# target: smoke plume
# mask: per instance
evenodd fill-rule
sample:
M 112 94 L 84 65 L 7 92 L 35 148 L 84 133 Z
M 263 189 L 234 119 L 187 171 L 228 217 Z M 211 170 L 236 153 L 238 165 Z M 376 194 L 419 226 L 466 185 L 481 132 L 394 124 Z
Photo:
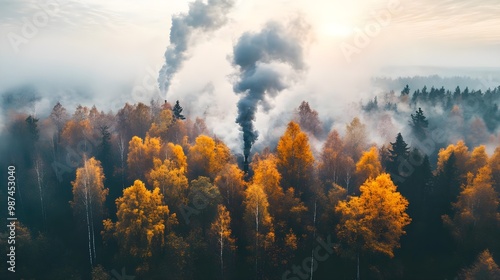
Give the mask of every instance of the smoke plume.
M 182 66 L 187 57 L 187 53 L 191 36 L 196 31 L 209 32 L 217 29 L 224 25 L 227 21 L 227 14 L 234 4 L 234 0 L 208 0 L 207 5 L 201 0 L 197 0 L 189 4 L 189 12 L 185 14 L 176 15 L 172 17 L 172 23 L 170 33 L 170 43 L 165 53 L 165 63 L 159 73 L 158 81 L 161 93 L 164 97 L 169 89 L 173 77 Z
M 280 92 L 288 87 L 285 75 L 273 67 L 273 63 L 289 64 L 296 72 L 304 68 L 301 39 L 296 37 L 296 34 L 304 34 L 298 30 L 288 30 L 277 22 L 269 22 L 265 26 L 259 33 L 244 33 L 239 39 L 233 50 L 234 54 L 233 61 L 234 65 L 239 66 L 239 77 L 233 88 L 235 93 L 240 94 L 240 99 L 238 103 L 238 115 L 236 121 L 241 127 L 243 133 L 245 162 L 247 160 L 252 146 L 258 137 L 258 131 L 254 129 L 253 121 L 254 121 L 258 105 L 262 105 L 266 111 L 270 107 L 268 100 L 272 99 Z

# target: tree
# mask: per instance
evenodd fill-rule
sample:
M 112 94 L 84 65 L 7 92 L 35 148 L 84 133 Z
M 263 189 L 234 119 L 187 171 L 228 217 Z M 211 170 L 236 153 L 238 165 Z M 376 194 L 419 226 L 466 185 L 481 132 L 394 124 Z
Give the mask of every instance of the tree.
M 217 186 L 222 197 L 230 212 L 234 214 L 240 207 L 243 201 L 243 193 L 245 189 L 247 184 L 244 180 L 244 172 L 235 164 L 226 164 L 226 165 L 217 176 L 214 181 L 214 185 Z
M 362 124 L 359 118 L 355 117 L 351 122 L 351 123 L 346 125 L 346 134 L 344 138 L 344 147 L 347 155 L 350 155 L 354 161 L 358 161 L 361 156 L 363 151 L 368 147 L 367 142 L 367 137 L 366 125 Z
M 154 161 L 153 163 L 154 158 L 160 158 L 161 143 L 159 138 L 146 136 L 144 142 L 139 136 L 135 136 L 130 140 L 129 145 L 127 161 L 128 168 L 129 178 L 133 180 L 136 179 L 144 179 L 146 175 L 153 167 Z
M 146 105 L 142 103 L 138 103 L 133 109 L 130 114 L 128 121 L 132 134 L 138 136 L 142 138 L 146 137 L 146 133 L 152 120 L 152 116 L 150 108 Z
M 401 92 L 401 96 L 409 95 L 410 91 L 410 89 L 408 85 L 407 84 Z
M 39 140 L 39 133 L 38 124 L 39 119 L 38 119 L 33 116 L 29 115 L 25 120 L 28 132 L 32 141 L 35 142 Z
M 491 254 L 488 249 L 479 254 L 475 262 L 472 266 L 468 268 L 463 270 L 459 278 L 465 280 L 475 280 L 479 279 L 486 280 L 491 280 L 500 279 L 500 268 L 495 262 Z
M 499 193 L 500 193 L 500 146 L 495 149 L 494 153 L 490 159 L 489 160 L 488 164 L 490 167 L 492 171 L 492 177 L 494 189 Z
M 160 111 L 158 118 L 152 123 L 148 131 L 148 134 L 152 137 L 157 137 L 165 141 L 167 140 L 167 135 L 169 131 L 169 130 L 174 122 L 172 111 L 167 109 L 163 109 L 165 110 Z
M 254 172 L 253 181 L 252 179 L 253 184 L 256 184 L 263 187 L 263 189 L 266 194 L 270 204 L 271 211 L 275 216 L 278 209 L 281 209 L 284 196 L 283 188 L 281 187 L 280 182 L 282 177 L 277 168 L 277 159 L 273 155 L 269 155 L 269 156 L 263 159 L 256 161 L 252 163 L 252 168 Z
M 393 179 L 400 192 L 410 202 L 408 213 L 412 216 L 414 221 L 416 222 L 418 218 L 422 218 L 425 212 L 428 211 L 429 205 L 430 192 L 433 181 L 433 176 L 428 156 L 419 151 L 418 149 L 414 148 L 409 155 L 409 164 L 411 163 L 409 171 L 410 175 L 403 178 L 399 178 L 401 181 L 397 183 L 396 179 Z
M 466 129 L 467 133 L 465 134 L 467 143 L 473 146 L 475 146 L 488 142 L 489 132 L 484 120 L 483 119 L 479 117 L 475 117 L 469 124 L 467 128 Z
M 325 185 L 328 185 L 332 183 L 339 184 L 342 171 L 342 167 L 346 165 L 346 156 L 343 151 L 344 149 L 344 144 L 337 130 L 332 130 L 328 135 L 328 136 L 321 152 L 320 161 L 318 167 L 319 176 Z
M 356 164 L 356 173 L 358 180 L 358 182 L 362 183 L 368 179 L 372 179 L 376 177 L 382 173 L 382 166 L 379 159 L 378 151 L 376 147 L 372 147 L 369 151 L 364 152 L 361 158 Z
M 324 222 L 323 224 L 327 224 L 329 229 L 335 229 L 330 226 L 338 224 L 338 220 L 339 216 L 335 209 L 339 202 L 345 200 L 347 197 L 347 190 L 339 185 L 333 183 L 332 186 L 328 191 L 326 195 L 324 203 L 327 206 L 325 207 L 326 211 L 323 213 L 322 218 Z
M 83 149 L 85 151 L 91 151 L 92 144 L 89 140 L 93 139 L 93 130 L 90 121 L 86 118 L 81 119 L 79 120 L 74 117 L 74 118 L 68 121 L 64 127 L 62 133 L 62 137 L 63 143 L 70 147 Z M 77 145 L 82 145 L 83 142 L 83 148 Z
M 188 166 L 187 161 L 187 157 L 184 152 L 183 148 L 179 145 L 172 143 L 168 143 L 166 146 L 166 158 L 171 160 L 172 163 L 174 167 L 182 170 L 182 172 L 187 173 Z
M 464 141 L 459 140 L 456 145 L 451 144 L 445 149 L 440 149 L 438 155 L 437 169 L 437 173 L 443 171 L 445 164 L 453 153 L 455 158 L 455 162 L 458 173 L 458 177 L 463 183 L 465 180 L 467 175 L 468 169 L 467 163 L 469 162 L 470 155 L 467 147 L 464 142 Z
M 196 178 L 199 176 L 207 176 L 205 177 L 215 178 L 220 171 L 224 168 L 225 164 L 229 162 L 231 156 L 229 148 L 225 144 L 218 140 L 216 141 L 210 137 L 205 135 L 201 135 L 196 138 L 194 145 L 189 148 L 188 164 L 189 166 L 189 178 Z
M 185 118 L 182 114 L 183 109 L 180 105 L 178 99 L 172 110 L 174 119 L 177 120 L 184 120 Z
M 411 114 L 411 117 L 410 126 L 412 129 L 413 135 L 418 138 L 416 139 L 422 140 L 425 138 L 426 134 L 426 130 L 428 127 L 429 123 L 424 114 L 421 108 L 420 108 L 416 111 L 415 115 Z
M 58 102 L 57 103 L 53 108 L 50 115 L 50 118 L 55 125 L 57 129 L 58 137 L 60 133 L 61 133 L 64 126 L 67 121 L 68 121 L 69 117 L 66 110 L 61 104 L 62 103 Z
M 296 118 L 301 128 L 305 131 L 316 137 L 321 137 L 323 130 L 318 116 L 318 112 L 310 108 L 309 102 L 303 101 L 302 102 L 296 112 Z
M 109 131 L 109 127 L 107 126 L 101 126 L 100 128 L 101 140 L 98 146 L 98 148 L 97 157 L 102 164 L 104 171 L 108 174 L 112 174 L 112 167 L 113 169 L 112 162 L 112 155 L 111 134 Z
M 312 170 L 313 172 L 314 158 L 309 143 L 307 135 L 301 131 L 300 126 L 296 123 L 292 121 L 288 125 L 284 134 L 279 140 L 277 148 L 277 161 L 278 169 L 282 177 L 282 185 L 286 187 L 293 187 L 301 193 L 304 193 L 311 180 Z
M 224 253 L 227 249 L 227 251 L 232 252 L 236 249 L 235 240 L 232 235 L 232 232 L 230 227 L 231 221 L 230 213 L 225 206 L 219 204 L 217 207 L 217 213 L 215 221 L 211 224 L 210 233 L 213 239 L 215 239 L 218 246 L 219 257 L 221 272 L 221 274 L 224 278 Z
M 222 202 L 222 198 L 218 189 L 218 188 L 211 183 L 210 178 L 201 176 L 196 179 L 191 181 L 188 196 L 188 200 L 189 204 L 194 206 L 200 212 L 196 212 L 198 215 L 193 219 L 195 223 L 200 225 L 203 233 L 205 233 L 207 229 L 209 229 L 210 222 L 213 221 L 217 213 L 217 205 Z M 192 210 L 191 208 L 186 210 Z
M 207 126 L 204 119 L 197 117 L 193 123 L 190 119 L 186 119 L 187 134 L 190 140 L 191 139 L 195 139 L 199 136 L 205 134 L 203 135 L 207 135 L 209 132 Z
M 438 168 L 436 178 L 436 183 L 437 182 L 435 187 L 436 191 L 435 195 L 437 199 L 438 204 L 436 208 L 439 209 L 441 214 L 445 213 L 450 214 L 452 210 L 450 202 L 454 202 L 460 192 L 460 187 L 463 183 L 462 176 L 461 178 L 459 170 L 457 167 L 457 160 L 454 152 L 451 153 L 445 162 L 443 158 L 442 168 L 439 167 L 439 158 L 438 161 Z
M 179 213 L 181 205 L 186 204 L 187 202 L 188 181 L 185 170 L 184 168 L 180 168 L 176 165 L 175 161 L 167 158 L 162 162 L 159 158 L 154 158 L 153 163 L 153 167 L 148 174 L 148 182 L 152 187 L 154 189 L 159 188 L 164 197 L 165 201 L 175 213 Z
M 113 279 L 111 277 L 104 267 L 100 265 L 96 265 L 92 270 L 91 274 L 92 280 L 109 280 Z
M 489 165 L 479 169 L 477 176 L 473 177 L 472 173 L 469 173 L 467 185 L 463 189 L 458 198 L 457 202 L 452 204 L 455 211 L 453 218 L 447 215 L 443 216 L 444 223 L 450 227 L 454 236 L 459 240 L 472 242 L 472 244 L 484 245 L 494 239 L 497 235 L 500 228 L 500 214 L 498 210 L 499 201 L 498 194 L 492 187 L 491 174 L 491 170 Z
M 87 226 L 88 236 L 88 244 L 90 263 L 91 267 L 93 267 L 96 258 L 95 243 L 95 231 L 98 226 L 95 221 L 100 221 L 104 214 L 104 203 L 109 190 L 104 187 L 104 174 L 100 162 L 91 157 L 89 160 L 85 160 L 83 167 L 77 169 L 76 174 L 76 179 L 72 182 L 73 190 L 73 201 L 70 202 L 75 216 L 78 221 L 85 221 Z
M 389 154 L 387 166 L 387 170 L 391 175 L 394 181 L 394 176 L 401 176 L 406 174 L 400 174 L 401 170 L 400 165 L 408 159 L 409 153 L 409 149 L 400 132 L 398 134 L 394 143 L 390 143 L 390 147 L 388 150 Z
M 146 105 L 142 103 L 138 103 L 137 105 L 131 105 L 126 103 L 124 107 L 118 111 L 117 115 L 118 121 L 118 128 L 119 132 L 123 135 L 125 139 L 131 139 L 134 135 L 142 138 L 146 137 L 146 133 L 150 127 L 153 120 L 152 118 L 151 109 Z M 156 134 L 151 136 L 157 136 Z
M 337 212 L 341 215 L 341 219 L 336 229 L 338 238 L 348 246 L 348 249 L 353 250 L 356 255 L 358 266 L 357 278 L 359 279 L 359 255 L 362 251 L 366 251 L 385 254 L 390 257 L 394 257 L 394 249 L 400 247 L 399 240 L 401 235 L 405 234 L 404 227 L 411 223 L 411 218 L 405 212 L 408 206 L 408 202 L 397 190 L 397 188 L 391 180 L 389 174 L 385 173 L 374 178 L 370 178 L 360 187 L 361 195 L 357 197 L 352 197 L 347 201 L 341 201 L 335 208 Z
M 105 239 L 116 238 L 123 253 L 135 257 L 144 258 L 148 258 L 164 246 L 165 242 L 165 237 L 171 229 L 173 225 L 177 224 L 177 219 L 175 214 L 170 215 L 169 207 L 163 203 L 163 197 L 157 187 L 152 191 L 147 190 L 143 182 L 136 180 L 132 186 L 123 190 L 123 196 L 116 199 L 117 213 L 117 221 L 113 222 L 109 219 L 103 221 L 104 228 L 103 235 Z
M 183 142 L 187 142 L 188 133 L 186 125 L 186 122 L 180 119 L 176 119 L 178 120 L 174 120 L 168 130 L 166 140 L 173 143 L 178 144 L 183 144 Z
M 488 156 L 486 152 L 486 147 L 483 145 L 479 145 L 481 146 L 476 147 L 471 153 L 467 163 L 468 170 L 473 174 L 476 174 L 480 168 L 485 167 L 488 163 Z
M 246 189 L 245 193 L 244 206 L 245 206 L 244 219 L 246 224 L 249 244 L 249 248 L 254 254 L 255 271 L 257 276 L 260 274 L 259 261 L 261 258 L 260 253 L 268 250 L 274 242 L 275 237 L 273 224 L 273 220 L 268 210 L 269 204 L 268 199 L 263 187 L 263 186 L 252 184 Z
M 301 199 L 296 196 L 294 187 L 289 187 L 285 192 L 280 184 L 281 176 L 277 168 L 277 160 L 274 155 L 270 154 L 262 158 L 253 161 L 252 166 L 254 173 L 252 180 L 252 184 L 262 186 L 269 203 L 269 213 L 273 218 L 274 223 L 275 239 L 274 245 L 272 249 L 272 256 L 270 261 L 274 266 L 286 264 L 293 259 L 293 253 L 297 248 L 298 238 L 296 234 L 300 234 L 305 232 L 304 217 L 307 209 Z

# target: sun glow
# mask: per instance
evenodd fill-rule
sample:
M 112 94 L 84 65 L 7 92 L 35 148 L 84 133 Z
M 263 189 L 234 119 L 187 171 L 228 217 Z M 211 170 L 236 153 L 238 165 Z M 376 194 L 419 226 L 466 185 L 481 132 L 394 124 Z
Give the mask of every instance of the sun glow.
M 325 23 L 327 24 L 323 24 L 321 30 L 322 28 L 321 33 L 327 36 L 334 37 L 346 37 L 350 36 L 353 32 L 353 28 L 344 24 L 334 23 Z

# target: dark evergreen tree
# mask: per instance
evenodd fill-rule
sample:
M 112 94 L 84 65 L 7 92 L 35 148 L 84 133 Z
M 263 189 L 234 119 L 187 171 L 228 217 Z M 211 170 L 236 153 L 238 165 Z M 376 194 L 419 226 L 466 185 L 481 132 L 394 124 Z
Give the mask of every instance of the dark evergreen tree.
M 411 165 L 412 172 L 398 188 L 398 190 L 409 202 L 408 213 L 412 219 L 412 222 L 407 229 L 408 235 L 402 241 L 402 246 L 405 246 L 405 252 L 414 257 L 416 253 L 423 253 L 422 257 L 427 255 L 426 251 L 430 248 L 428 244 L 433 244 L 432 240 L 434 237 L 429 226 L 440 228 L 440 213 L 437 211 L 433 212 L 433 205 L 431 203 L 430 198 L 433 180 L 433 176 L 428 156 L 419 151 L 416 147 L 409 152 L 408 161 Z
M 409 211 L 412 217 L 422 217 L 426 215 L 429 205 L 429 198 L 432 186 L 433 178 L 432 170 L 428 156 L 424 154 L 414 147 L 409 154 L 408 158 L 409 158 L 408 162 L 412 165 L 413 171 L 406 181 L 405 186 L 408 190 L 401 189 L 401 192 L 406 194 L 410 202 Z
M 25 123 L 26 127 L 25 129 L 26 135 L 24 141 L 25 148 L 23 149 L 24 159 L 27 167 L 32 167 L 34 157 L 36 152 L 35 147 L 36 143 L 39 139 L 38 119 L 30 115 L 25 119 Z
M 185 119 L 184 115 L 182 115 L 183 108 L 180 105 L 178 99 L 172 110 L 173 114 L 175 120 L 183 120 Z
M 409 149 L 407 144 L 399 132 L 394 143 L 390 143 L 390 146 L 388 150 L 389 153 L 387 165 L 387 170 L 390 174 L 394 181 L 394 175 L 400 176 L 407 174 L 399 174 L 404 172 L 400 167 L 408 158 L 409 153 Z
M 454 101 L 455 100 L 459 100 L 461 96 L 461 90 L 459 86 L 457 86 L 453 94 Z
M 26 118 L 25 122 L 26 122 L 27 129 L 29 133 L 31 140 L 36 141 L 34 142 L 38 141 L 39 137 L 39 132 L 37 123 L 40 120 L 30 115 Z
M 416 111 L 416 115 L 411 114 L 411 118 L 410 125 L 412 129 L 414 136 L 421 140 L 426 136 L 426 130 L 428 127 L 428 121 L 425 116 L 421 108 L 420 108 Z
M 460 178 L 457 166 L 456 165 L 456 157 L 454 153 L 452 153 L 449 158 L 446 162 L 442 170 L 437 174 L 435 190 L 433 192 L 435 196 L 437 204 L 437 209 L 439 209 L 441 214 L 451 214 L 452 207 L 451 203 L 455 202 L 457 197 L 460 192 Z
M 408 83 L 401 92 L 401 96 L 408 95 L 409 95 L 410 91 L 410 89 L 408 85 Z
M 413 94 L 412 96 L 411 103 L 412 104 L 414 105 L 412 106 L 416 106 L 420 98 L 421 92 L 420 94 L 420 90 L 416 90 Z
M 423 101 L 427 101 L 429 94 L 428 90 L 427 92 L 427 88 L 425 85 L 422 89 L 421 94 L 421 100 Z
M 100 129 L 101 138 L 101 142 L 99 143 L 98 148 L 97 158 L 100 162 L 101 161 L 104 172 L 107 178 L 111 177 L 113 173 L 112 170 L 112 151 L 111 144 L 110 139 L 111 141 L 111 134 L 109 130 L 108 126 L 102 126 L 98 129 Z

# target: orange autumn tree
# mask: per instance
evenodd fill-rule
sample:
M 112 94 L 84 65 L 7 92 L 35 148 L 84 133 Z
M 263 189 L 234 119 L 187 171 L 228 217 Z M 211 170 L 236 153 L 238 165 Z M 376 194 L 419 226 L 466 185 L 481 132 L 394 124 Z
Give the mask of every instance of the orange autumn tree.
M 215 220 L 211 225 L 210 231 L 210 235 L 217 245 L 221 272 L 221 275 L 224 276 L 224 254 L 226 251 L 233 252 L 236 250 L 235 240 L 233 236 L 232 237 L 232 232 L 230 227 L 231 221 L 230 213 L 224 205 L 219 204 L 217 207 L 217 214 Z
M 295 118 L 302 128 L 306 131 L 310 133 L 315 137 L 320 138 L 323 133 L 322 125 L 320 119 L 319 121 L 318 112 L 314 110 L 310 107 L 309 103 L 303 100 L 298 108 L 295 113 L 296 114 Z
M 235 164 L 226 164 L 214 181 L 214 185 L 218 188 L 221 195 L 225 203 L 231 212 L 233 212 L 240 208 L 243 201 L 243 193 L 245 189 L 247 184 L 244 179 L 244 172 Z
M 132 257 L 147 258 L 153 256 L 154 253 L 159 251 L 165 244 L 165 237 L 173 225 L 177 224 L 177 219 L 175 214 L 171 215 L 168 206 L 163 203 L 163 197 L 158 188 L 150 191 L 146 188 L 143 182 L 136 180 L 132 186 L 123 190 L 123 195 L 116 199 L 117 214 L 117 221 L 113 222 L 109 219 L 103 221 L 104 229 L 103 233 L 104 239 L 115 238 L 120 246 L 124 254 L 134 256 Z
M 294 232 L 301 230 L 303 226 L 302 220 L 307 209 L 302 201 L 295 195 L 295 191 L 293 187 L 288 188 L 286 193 L 280 185 L 281 177 L 276 165 L 277 158 L 274 155 L 270 154 L 263 158 L 253 162 L 252 167 L 254 174 L 252 182 L 256 185 L 262 186 L 264 191 L 267 196 L 269 203 L 269 213 L 274 219 L 276 237 L 273 249 L 274 252 L 272 261 L 274 265 L 286 263 L 293 258 L 294 252 L 297 248 L 297 237 Z
M 343 151 L 344 144 L 337 130 L 334 129 L 329 133 L 325 142 L 323 146 L 318 167 L 319 176 L 325 184 L 338 183 L 338 178 L 340 174 L 340 164 L 338 164 L 340 156 Z
M 70 203 L 72 207 L 75 218 L 80 222 L 84 222 L 86 224 L 88 236 L 88 244 L 90 264 L 92 267 L 96 258 L 95 231 L 100 229 L 100 225 L 99 224 L 103 217 L 104 213 L 104 203 L 108 194 L 109 190 L 104 187 L 104 175 L 103 170 L 99 161 L 92 157 L 89 159 L 84 161 L 84 165 L 76 170 L 76 177 L 75 181 L 71 182 L 73 187 L 73 199 Z
M 456 167 L 457 167 L 459 176 L 462 181 L 465 181 L 468 171 L 467 164 L 469 160 L 470 156 L 469 150 L 464 141 L 460 140 L 456 144 L 451 144 L 445 149 L 440 149 L 438 155 L 438 159 L 436 173 L 437 174 L 443 171 L 446 164 L 452 153 L 455 157 Z
M 92 145 L 96 144 L 98 143 L 93 143 L 96 138 L 93 134 L 93 129 L 92 124 L 89 118 L 89 112 L 88 108 L 80 105 L 79 104 L 77 108 L 70 121 L 66 122 L 62 130 L 61 137 L 64 144 L 69 146 L 75 149 L 83 149 L 87 152 L 88 151 L 92 151 Z
M 165 198 L 166 203 L 171 206 L 172 210 L 177 213 L 183 204 L 187 203 L 188 180 L 185 174 L 184 169 L 180 168 L 176 168 L 175 164 L 172 160 L 166 159 L 162 162 L 160 159 L 154 158 L 154 166 L 147 176 L 149 185 L 153 187 L 153 189 L 158 188 L 160 189 Z
M 483 144 L 479 146 L 474 148 L 470 155 L 470 157 L 467 163 L 468 169 L 472 174 L 477 174 L 478 170 L 488 164 L 488 156 L 486 152 L 486 148 Z
M 493 280 L 500 279 L 500 269 L 498 265 L 497 265 L 488 249 L 479 254 L 476 260 L 472 266 L 465 269 L 462 272 L 459 279 L 468 280 L 475 280 L 479 279 L 488 280 Z
M 406 212 L 408 206 L 408 202 L 397 190 L 397 188 L 392 181 L 389 174 L 384 173 L 374 178 L 369 179 L 360 187 L 361 195 L 352 197 L 346 201 L 341 201 L 335 208 L 341 217 L 340 221 L 336 229 L 338 238 L 347 246 L 345 251 L 355 253 L 358 265 L 358 280 L 359 278 L 359 255 L 363 251 L 385 254 L 390 257 L 394 257 L 394 249 L 400 246 L 399 241 L 401 236 L 406 233 L 403 228 L 411 223 L 411 219 Z
M 260 260 L 265 257 L 268 252 L 271 248 L 275 238 L 273 219 L 269 213 L 269 205 L 268 198 L 262 185 L 252 184 L 246 189 L 244 203 L 245 210 L 244 211 L 244 220 L 246 225 L 248 237 L 249 250 L 253 252 L 254 256 L 255 270 L 256 274 L 260 274 L 260 268 L 262 265 Z
M 355 162 L 362 156 L 362 152 L 368 147 L 368 134 L 366 129 L 366 125 L 362 123 L 358 117 L 355 117 L 350 123 L 346 125 L 346 134 L 343 140 L 344 144 L 345 142 L 344 148 L 347 154 L 351 156 Z
M 187 157 L 184 152 L 182 146 L 169 142 L 166 146 L 166 158 L 171 160 L 172 163 L 174 167 L 180 169 L 182 172 L 187 173 L 188 166 L 187 161 Z
M 494 153 L 490 159 L 489 158 L 488 164 L 491 169 L 492 173 L 492 182 L 493 186 L 496 191 L 496 192 L 500 193 L 500 147 L 497 147 L 494 152 Z
M 307 209 L 301 200 L 295 196 L 295 191 L 293 187 L 288 188 L 285 192 L 280 184 L 281 176 L 277 168 L 277 158 L 271 154 L 264 158 L 252 163 L 252 167 L 254 174 L 252 181 L 254 184 L 262 186 L 268 198 L 269 204 L 269 211 L 274 218 L 279 220 L 280 225 L 285 226 L 289 222 L 300 224 L 301 217 Z
M 161 145 L 160 138 L 152 137 L 150 138 L 148 134 L 144 140 L 137 136 L 135 136 L 130 140 L 129 145 L 127 161 L 128 167 L 129 179 L 144 179 L 146 175 L 153 167 L 153 158 L 160 158 Z
M 455 214 L 452 218 L 446 215 L 442 217 L 444 222 L 451 229 L 454 236 L 459 240 L 463 242 L 468 241 L 470 245 L 478 244 L 482 245 L 493 237 L 497 235 L 500 228 L 500 214 L 498 210 L 499 201 L 498 194 L 492 186 L 491 171 L 490 166 L 485 166 L 480 169 L 475 177 L 470 172 L 468 176 L 468 183 L 463 187 L 456 203 L 452 203 L 455 210 Z
M 372 179 L 378 176 L 382 171 L 382 166 L 380 162 L 378 151 L 376 147 L 372 147 L 369 151 L 364 152 L 360 159 L 356 164 L 356 175 L 360 184 L 368 179 Z
M 218 140 L 217 141 L 210 137 L 205 135 L 201 135 L 196 138 L 194 145 L 189 148 L 188 164 L 190 168 L 189 171 L 189 178 L 194 179 L 200 176 L 210 177 L 210 178 L 214 179 L 220 171 L 224 168 L 225 164 L 230 161 L 231 155 L 229 148 L 222 142 Z
M 277 159 L 278 169 L 282 175 L 282 184 L 285 188 L 292 187 L 302 193 L 306 191 L 306 188 L 310 183 L 313 170 L 314 158 L 309 143 L 308 136 L 303 132 L 298 124 L 292 121 L 288 125 L 284 134 L 279 140 L 277 148 Z
M 277 168 L 277 160 L 274 155 L 270 155 L 265 158 L 252 163 L 252 167 L 254 174 L 252 180 L 253 183 L 262 186 L 264 191 L 268 198 L 271 210 L 271 212 L 276 213 L 275 209 L 281 208 L 281 203 L 283 200 L 284 194 L 283 189 L 280 184 L 281 179 L 281 175 Z
M 148 131 L 148 134 L 152 137 L 156 137 L 160 138 L 164 141 L 168 140 L 167 139 L 167 134 L 169 130 L 172 125 L 173 121 L 172 111 L 169 109 L 165 109 L 161 110 L 158 116 L 151 125 Z

